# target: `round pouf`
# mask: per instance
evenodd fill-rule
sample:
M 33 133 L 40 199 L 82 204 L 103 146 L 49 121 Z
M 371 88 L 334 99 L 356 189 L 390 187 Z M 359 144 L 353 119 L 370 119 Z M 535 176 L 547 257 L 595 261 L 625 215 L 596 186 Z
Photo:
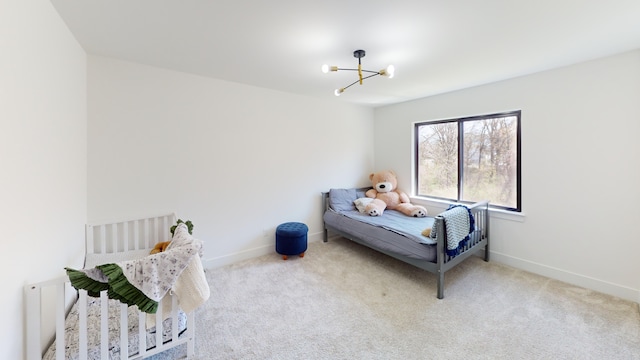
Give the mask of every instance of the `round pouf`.
M 287 255 L 298 255 L 302 258 L 307 248 L 307 236 L 308 228 L 306 224 L 298 222 L 288 222 L 279 225 L 276 229 L 276 252 L 282 255 L 284 260 L 287 260 Z

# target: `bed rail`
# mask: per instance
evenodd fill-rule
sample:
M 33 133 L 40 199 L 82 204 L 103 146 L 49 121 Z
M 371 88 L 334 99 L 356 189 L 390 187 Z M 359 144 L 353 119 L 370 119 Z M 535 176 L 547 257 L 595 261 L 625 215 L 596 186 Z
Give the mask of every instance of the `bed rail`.
M 467 206 L 470 210 L 475 220 L 475 230 L 469 234 L 470 238 L 455 256 L 448 255 L 446 250 L 446 225 L 443 217 L 436 215 L 433 220 L 437 222 L 437 227 L 444 230 L 437 233 L 436 244 L 426 246 L 436 246 L 436 256 L 435 260 L 420 259 L 399 254 L 393 251 L 376 246 L 367 240 L 367 235 L 361 232 L 357 234 L 342 230 L 328 224 L 323 220 L 323 241 L 328 242 L 329 232 L 336 234 L 381 252 L 397 259 L 435 274 L 437 281 L 437 297 L 441 300 L 444 296 L 444 273 L 470 256 L 484 251 L 484 260 L 489 262 L 490 254 L 489 246 L 490 230 L 489 201 L 485 200 Z M 330 198 L 330 192 L 322 192 L 322 214 L 329 210 Z M 366 191 L 369 187 L 355 189 L 359 191 Z M 394 237 L 394 241 L 399 240 Z
M 324 212 L 330 209 L 330 195 L 329 197 L 330 192 L 326 191 L 328 192 L 321 192 L 322 198 L 322 210 L 321 214 L 324 214 Z M 328 230 L 329 230 L 323 220 L 323 242 L 328 242 Z M 372 189 L 371 185 L 366 187 L 362 187 L 354 189 L 358 192 L 361 192 L 366 193 L 367 190 Z
M 465 245 L 460 250 L 460 254 L 462 254 L 474 247 L 483 240 L 488 238 L 489 234 L 489 228 L 488 213 L 489 201 L 481 201 L 468 206 L 475 220 L 476 225 L 474 231 L 469 234 L 469 239 Z M 445 263 L 461 255 L 451 256 L 448 255 L 443 258 Z M 488 242 L 484 256 L 485 261 L 489 261 Z M 443 222 L 442 226 L 446 229 L 446 225 Z M 443 219 L 439 216 L 436 216 L 436 219 Z

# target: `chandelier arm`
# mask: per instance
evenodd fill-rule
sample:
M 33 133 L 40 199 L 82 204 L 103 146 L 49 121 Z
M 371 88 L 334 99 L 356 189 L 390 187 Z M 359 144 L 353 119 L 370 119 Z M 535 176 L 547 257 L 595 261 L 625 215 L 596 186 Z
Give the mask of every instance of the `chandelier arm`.
M 357 80 L 343 88 L 343 90 L 345 90 L 352 86 L 353 85 L 357 83 L 359 83 L 360 80 L 359 79 Z
M 358 69 L 344 68 L 339 68 L 336 70 L 340 71 L 344 71 L 346 70 L 351 71 L 358 71 Z M 375 73 L 379 73 L 379 71 L 364 70 L 363 68 L 362 72 Z
M 347 89 L 353 85 L 360 82 L 360 79 L 359 79 L 355 81 L 343 88 L 342 89 L 343 91 Z M 363 78 L 363 80 L 367 79 L 374 76 L 379 75 L 380 74 L 377 73 L 370 75 Z
M 367 76 L 362 79 L 363 80 L 373 77 L 377 75 L 379 75 L 379 73 L 378 72 L 374 72 L 373 74 Z

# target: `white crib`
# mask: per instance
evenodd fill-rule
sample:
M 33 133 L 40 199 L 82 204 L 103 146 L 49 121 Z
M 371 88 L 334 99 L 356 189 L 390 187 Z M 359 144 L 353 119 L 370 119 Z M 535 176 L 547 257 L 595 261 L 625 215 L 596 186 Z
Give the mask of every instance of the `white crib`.
M 139 359 L 148 357 L 186 343 L 187 357 L 192 357 L 195 352 L 195 321 L 193 312 L 185 314 L 179 309 L 176 296 L 167 296 L 163 301 L 171 301 L 171 316 L 163 321 L 162 311 L 149 315 L 142 313 L 134 306 L 130 307 L 115 300 L 108 299 L 106 290 L 101 292 L 100 298 L 89 297 L 85 290 L 76 291 L 70 284 L 69 279 L 65 276 L 59 278 L 25 286 L 27 360 L 56 359 Z M 86 225 L 86 247 L 85 268 L 91 268 L 97 265 L 139 258 L 147 255 L 157 242 L 171 240 L 170 227 L 177 222 L 173 213 L 160 216 L 98 224 Z M 164 309 L 161 302 L 157 309 Z M 55 340 L 50 338 L 53 331 Z

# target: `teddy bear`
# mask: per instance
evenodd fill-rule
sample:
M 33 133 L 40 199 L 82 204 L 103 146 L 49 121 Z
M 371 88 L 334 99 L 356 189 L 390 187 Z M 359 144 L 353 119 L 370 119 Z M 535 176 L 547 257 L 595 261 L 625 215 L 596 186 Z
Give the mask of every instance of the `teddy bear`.
M 166 250 L 169 245 L 171 241 L 164 241 L 156 244 L 152 250 L 151 248 L 150 254 L 155 254 L 157 253 L 166 251 Z
M 166 251 L 167 248 L 171 242 L 170 239 L 169 241 L 165 241 L 159 242 L 151 249 L 150 254 L 154 254 Z M 193 223 L 189 220 L 188 219 L 185 223 L 182 219 L 178 219 L 176 224 L 171 227 L 170 230 L 171 236 L 173 237 L 178 224 L 183 223 L 186 225 L 188 230 L 189 234 L 192 234 L 193 228 Z
M 371 216 L 378 216 L 382 215 L 385 209 L 396 210 L 408 216 L 415 217 L 427 217 L 427 210 L 422 206 L 411 204 L 407 194 L 397 189 L 397 179 L 396 174 L 392 171 L 388 170 L 370 174 L 369 178 L 371 181 L 373 188 L 368 190 L 364 196 L 375 199 L 365 207 L 365 212 Z

